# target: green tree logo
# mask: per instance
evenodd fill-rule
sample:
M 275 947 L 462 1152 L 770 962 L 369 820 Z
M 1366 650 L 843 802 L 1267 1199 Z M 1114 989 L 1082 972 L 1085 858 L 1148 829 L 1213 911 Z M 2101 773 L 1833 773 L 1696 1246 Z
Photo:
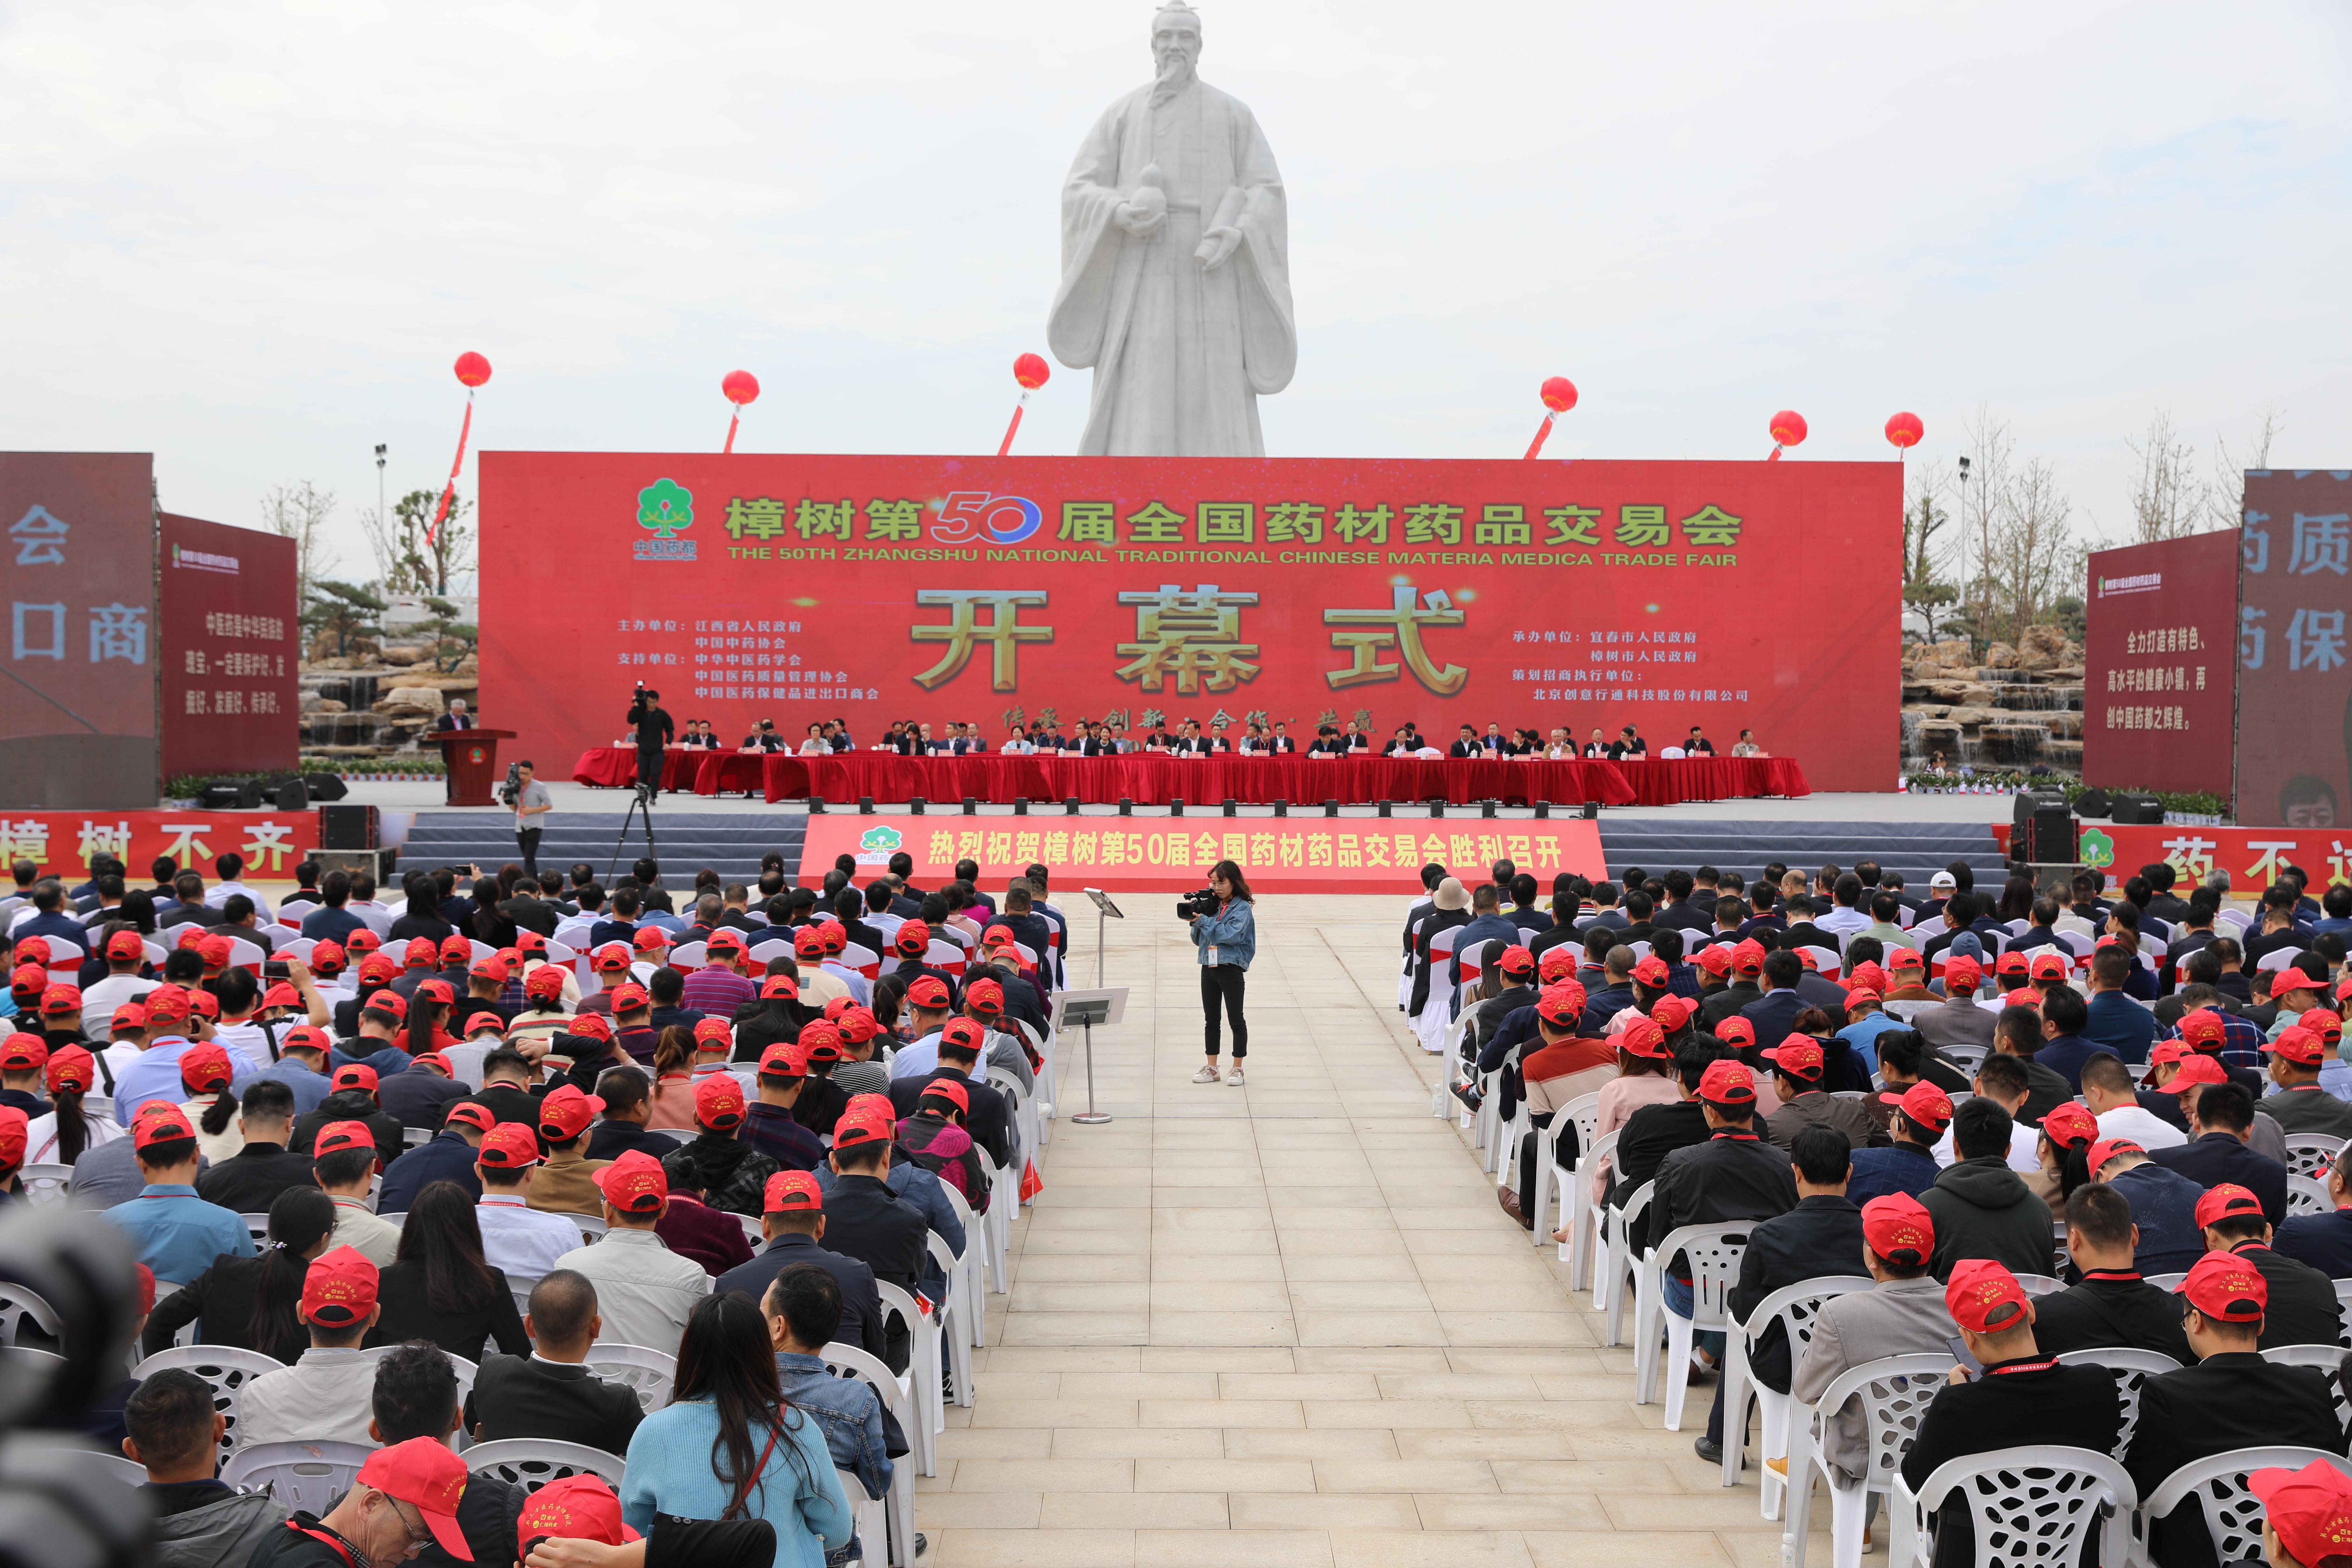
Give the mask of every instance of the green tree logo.
M 670 479 L 662 478 L 638 493 L 638 526 L 655 531 L 665 540 L 675 539 L 678 531 L 693 523 L 692 498 L 690 492 Z
M 2081 834 L 2078 846 L 2078 858 L 2086 867 L 2103 868 L 2115 864 L 2115 843 L 2105 831 L 2090 827 Z
M 869 852 L 898 851 L 902 846 L 902 836 L 896 828 L 886 826 L 878 826 L 865 831 L 860 839 L 860 847 Z

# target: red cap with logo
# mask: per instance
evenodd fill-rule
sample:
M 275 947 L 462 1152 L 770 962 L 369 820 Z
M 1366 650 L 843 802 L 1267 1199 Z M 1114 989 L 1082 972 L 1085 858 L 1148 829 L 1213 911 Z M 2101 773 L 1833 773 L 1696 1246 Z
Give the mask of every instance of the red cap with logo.
M 2093 1112 L 2079 1100 L 2068 1100 L 2054 1107 L 2042 1118 L 2042 1130 L 2060 1148 L 2088 1147 L 2098 1136 L 2097 1121 Z
M 2218 1050 L 2225 1038 L 2226 1027 L 2224 1020 L 2217 1011 L 2200 1008 L 2185 1014 L 2179 1018 L 2178 1026 L 2179 1037 L 2200 1052 L 2209 1046 Z
M 28 1139 L 28 1119 L 21 1110 L 12 1106 L 0 1107 L 0 1172 L 13 1172 L 23 1164 Z
M 828 1021 L 835 1020 L 854 1004 L 853 998 L 845 994 L 832 998 L 825 1003 L 822 1016 Z
M 878 1021 L 867 1007 L 854 1005 L 844 1010 L 837 1024 L 846 1041 L 861 1044 L 872 1039 L 880 1032 Z
M 175 984 L 166 984 L 156 987 L 147 993 L 142 1000 L 146 1008 L 151 1024 L 164 1024 L 185 1021 L 189 1017 L 190 1002 L 188 992 Z
M 1981 966 L 1973 958 L 1962 957 L 1948 960 L 1944 974 L 1948 994 L 1972 993 L 1982 981 Z
M 134 930 L 126 929 L 116 931 L 107 939 L 104 951 L 108 959 L 136 959 L 143 956 L 144 945 L 141 933 Z
M 824 950 L 826 955 L 836 955 L 844 952 L 847 944 L 846 931 L 835 921 L 821 921 L 817 928 L 822 933 Z
M 766 976 L 761 985 L 760 994 L 762 999 L 777 999 L 796 1000 L 799 994 L 799 987 L 796 978 L 791 974 L 779 973 Z
M 822 1021 L 813 1021 L 803 1027 L 797 1042 L 807 1063 L 835 1062 L 842 1058 L 842 1040 L 839 1029 L 834 1025 Z
M 460 1100 L 451 1104 L 445 1115 L 445 1125 L 461 1123 L 474 1127 L 486 1132 L 497 1125 L 495 1114 L 488 1107 L 477 1100 Z
M 2242 1184 L 2223 1182 L 2205 1191 L 2195 1205 L 2194 1220 L 2200 1229 L 2231 1217 L 2263 1218 L 2264 1214 L 2260 1199 Z
M 641 1150 L 627 1150 L 608 1165 L 594 1173 L 593 1179 L 605 1199 L 614 1207 L 626 1213 L 643 1214 L 659 1211 L 667 1199 L 669 1188 L 662 1164 Z
M 2122 1138 L 2098 1140 L 2091 1145 L 2086 1159 L 2087 1169 L 2095 1178 L 2111 1162 L 2119 1155 L 2126 1153 L 2146 1153 L 2144 1147 L 2136 1141 Z
M 494 953 L 473 965 L 469 972 L 470 977 L 503 986 L 509 977 L 509 965 L 505 960 Z
M 1500 973 L 1506 976 L 1524 977 L 1534 973 L 1537 967 L 1534 956 L 1525 945 L 1513 945 L 1505 949 L 1497 960 L 1496 966 Z
M 1654 954 L 1637 962 L 1631 972 L 1632 977 L 1636 983 L 1652 989 L 1664 989 L 1670 983 L 1670 972 L 1664 961 Z
M 923 975 L 916 978 L 908 988 L 905 998 L 910 1006 L 929 1010 L 944 1010 L 950 1005 L 949 987 L 938 976 Z
M 431 939 L 420 936 L 410 940 L 403 950 L 404 965 L 408 968 L 431 968 L 436 966 L 439 952 L 438 945 Z
M 609 1043 L 613 1037 L 611 1025 L 604 1015 L 593 1012 L 583 1012 L 573 1016 L 569 1019 L 564 1031 L 577 1037 L 584 1037 Z
M 1709 974 L 1719 976 L 1728 973 L 1732 965 L 1731 948 L 1726 944 L 1715 943 L 1702 948 L 1696 955 L 1696 962 L 1698 967 Z
M 964 1000 L 968 1012 L 992 1017 L 1002 1014 L 1003 1006 L 1003 994 L 1002 985 L 994 980 L 982 978 L 972 982 L 965 988 Z
M 265 1008 L 290 1008 L 300 1005 L 299 994 L 289 984 L 279 983 L 270 986 L 264 997 L 261 1005 Z
M 659 926 L 646 925 L 635 930 L 633 940 L 634 947 L 639 952 L 652 952 L 661 951 L 671 945 L 668 932 Z
M 1665 1044 L 1665 1032 L 1654 1017 L 1637 1017 L 1615 1038 L 1618 1047 L 1631 1055 L 1650 1059 L 1662 1059 L 1671 1057 L 1672 1053 Z
M 919 1100 L 931 1100 L 943 1101 L 953 1106 L 958 1111 L 968 1115 L 970 1110 L 970 1096 L 965 1084 L 950 1078 L 933 1079 L 924 1085 L 919 1096 Z
M 630 967 L 632 960 L 631 950 L 625 942 L 610 942 L 595 949 L 592 960 L 592 968 L 600 972 L 621 970 L 625 971 Z
M 986 927 L 982 934 L 983 944 L 991 946 L 1016 943 L 1017 939 L 1010 927 L 1001 923 L 992 923 Z
M 2151 1047 L 2150 1060 L 2151 1066 L 2178 1065 L 2196 1054 L 2186 1042 L 2176 1039 L 2157 1041 Z
M 824 952 L 824 940 L 822 932 L 815 925 L 803 925 L 795 931 L 793 940 L 795 957 L 813 958 L 821 957 Z
M 378 1076 L 373 1068 L 360 1063 L 351 1063 L 335 1068 L 331 1080 L 332 1088 L 337 1090 L 357 1089 L 374 1095 L 379 1087 Z
M 362 927 L 348 933 L 343 940 L 343 945 L 347 952 L 364 955 L 380 952 L 383 940 L 371 929 Z
M 217 1021 L 222 1016 L 220 1005 L 217 996 L 210 991 L 199 989 L 191 993 L 190 1003 L 193 1012 L 210 1020 Z
M 1820 1042 L 1809 1036 L 1794 1033 L 1785 1038 L 1780 1046 L 1765 1049 L 1761 1054 L 1765 1059 L 1773 1062 L 1778 1069 L 1794 1079 L 1811 1080 L 1818 1079 L 1824 1069 L 1825 1057 Z
M 346 1120 L 328 1123 L 320 1130 L 313 1143 L 313 1158 L 320 1157 L 350 1149 L 363 1148 L 373 1153 L 377 1148 L 373 1131 L 364 1121 Z
M 330 1051 L 333 1042 L 327 1031 L 316 1026 L 298 1025 L 286 1032 L 280 1038 L 279 1045 L 281 1052 L 297 1048 L 319 1051 L 323 1054 Z
M 508 1022 L 497 1012 L 478 1009 L 466 1018 L 461 1033 L 469 1041 L 487 1031 L 503 1036 Z
M 1887 957 L 1888 967 L 1896 972 L 1925 969 L 1926 960 L 1919 951 L 1907 947 L 1895 949 Z
M 2044 948 L 2032 954 L 2029 966 L 2029 977 L 2035 981 L 2065 979 L 2070 973 L 2071 965 L 2066 956 L 2054 948 Z
M 563 1084 L 548 1093 L 540 1103 L 538 1130 L 541 1136 L 553 1142 L 562 1142 L 577 1137 L 587 1129 L 595 1115 L 605 1108 L 600 1098 L 584 1093 L 574 1084 Z
M 159 1142 L 178 1139 L 194 1140 L 194 1129 L 179 1107 L 163 1101 L 150 1100 L 134 1115 L 132 1133 L 134 1150 L 143 1151 Z
M 1704 1072 L 1698 1089 L 1698 1099 L 1720 1107 L 1736 1108 L 1752 1106 L 1757 1100 L 1752 1071 L 1744 1064 L 1736 1060 L 1719 1059 L 1709 1064 Z
M 1659 998 L 1651 1007 L 1649 1016 L 1664 1031 L 1671 1032 L 1685 1026 L 1696 1011 L 1696 1005 L 1686 998 L 1674 994 Z
M 1853 986 L 1849 989 L 1845 1005 L 1850 1015 L 1856 1008 L 1883 1005 L 1882 994 L 1875 989 L 1864 986 Z
M 1801 970 L 1817 973 L 1819 969 L 1819 961 L 1811 947 L 1801 947 L 1796 950 Z
M 741 1123 L 746 1114 L 746 1101 L 740 1082 L 731 1072 L 713 1072 L 702 1079 L 695 1088 L 696 1119 L 707 1129 L 718 1131 L 730 1131 Z
M 2267 1305 L 2267 1283 L 2257 1268 L 2244 1258 L 2231 1253 L 2208 1251 L 2191 1267 L 2177 1290 L 2203 1316 L 2228 1322 L 2255 1324 L 2264 1317 Z
M 547 1483 L 524 1500 L 517 1528 L 517 1562 L 527 1561 L 534 1542 L 547 1539 L 594 1541 L 611 1546 L 640 1540 L 639 1534 L 623 1521 L 620 1502 L 605 1481 L 593 1475 L 576 1474 Z
M 234 950 L 230 938 L 220 935 L 209 935 L 200 940 L 196 948 L 206 970 L 217 970 L 227 966 L 233 955 Z
M 447 981 L 436 978 L 420 982 L 414 990 L 413 999 L 445 1005 L 454 1005 L 456 993 Z
M 1742 941 L 1734 945 L 1731 954 L 1732 969 L 1738 973 L 1747 974 L 1759 973 L 1763 967 L 1767 952 L 1760 943 L 1750 939 Z
M 821 1212 L 824 1206 L 822 1189 L 813 1173 L 798 1170 L 780 1172 L 770 1176 L 765 1184 L 763 1198 L 763 1213 L 803 1212 Z
M 1752 1024 L 1743 1017 L 1732 1016 L 1718 1021 L 1714 1031 L 1719 1040 L 1745 1047 L 1755 1045 L 1755 1035 Z
M 87 1093 L 93 1080 L 95 1072 L 94 1059 L 89 1051 L 79 1046 L 70 1045 L 60 1047 L 49 1056 L 45 1069 L 45 1083 L 52 1096 L 63 1092 Z
M 347 1245 L 332 1248 L 310 1264 L 299 1300 L 300 1317 L 331 1329 L 350 1329 L 363 1321 L 377 1305 L 379 1279 L 378 1268 L 357 1249 Z
M 2158 1088 L 2160 1092 L 2179 1094 L 2200 1085 L 2222 1084 L 2230 1081 L 2223 1065 L 2214 1057 L 2199 1054 L 2190 1056 L 2182 1060 L 2171 1079 Z
M 387 955 L 379 952 L 370 954 L 362 959 L 358 968 L 358 978 L 362 984 L 387 984 L 400 973 L 399 966 Z
M 1866 1246 L 1879 1258 L 1900 1268 L 1917 1268 L 1929 1262 L 1935 1246 L 1933 1219 L 1929 1211 L 1910 1194 L 1897 1193 L 1869 1200 L 1860 1211 Z
M 2023 1324 L 2029 1299 L 2013 1274 L 2001 1264 L 1987 1258 L 1964 1258 L 1955 1264 L 1946 1286 L 1947 1308 L 1956 1323 L 1978 1334 L 1999 1333 Z
M 731 1047 L 732 1032 L 730 1024 L 725 1019 L 714 1016 L 706 1016 L 697 1022 L 694 1027 L 694 1038 L 698 1049 L 708 1047 L 714 1047 L 723 1049 Z
M 1584 998 L 1571 988 L 1570 983 L 1546 988 L 1539 995 L 1534 1008 L 1539 1018 L 1559 1027 L 1573 1028 L 1584 1012 Z
M 802 1041 L 777 1041 L 767 1047 L 760 1060 L 758 1069 L 762 1076 L 798 1078 L 806 1076 L 809 1058 L 803 1043 L 813 1025 L 803 1026 Z
M 1852 966 L 1846 976 L 1851 988 L 1870 990 L 1883 996 L 1889 984 L 1887 973 L 1878 963 L 1867 960 Z
M 194 1095 L 215 1094 L 230 1083 L 235 1075 L 226 1049 L 216 1043 L 208 1042 L 192 1046 L 181 1054 L 178 1066 L 184 1085 Z
M 542 952 L 547 949 L 548 939 L 534 931 L 524 929 L 517 931 L 513 950 L 517 955 L 529 955 Z
M 521 1123 L 497 1123 L 485 1133 L 478 1152 L 478 1163 L 488 1169 L 517 1170 L 536 1164 L 541 1157 L 537 1138 L 533 1129 Z
M 118 1034 L 134 1030 L 143 1032 L 148 1025 L 149 1011 L 142 1002 L 131 1002 L 115 1008 L 110 1022 L 110 1034 Z
M 371 994 L 360 1011 L 364 1015 L 373 1015 L 396 1022 L 404 1022 L 407 1009 L 406 999 L 386 986 Z
M 2314 1007 L 2304 1011 L 2297 1018 L 2295 1026 L 2312 1030 L 2330 1050 L 2336 1048 L 2340 1043 L 2343 1028 L 2343 1020 L 2337 1013 L 2325 1008 Z
M 2296 967 L 2290 966 L 2278 971 L 2273 975 L 2270 994 L 2273 998 L 2282 998 L 2293 991 L 2310 990 L 2325 993 L 2326 981 L 2309 976 Z
M 2030 961 L 2025 951 L 2012 949 L 2002 953 L 1994 965 L 1994 973 L 2000 976 L 2026 975 L 2030 969 Z
M 707 955 L 730 953 L 740 956 L 748 950 L 743 937 L 732 930 L 723 928 L 713 932 L 705 943 Z
M 2322 1065 L 2326 1054 L 2325 1044 L 2318 1034 L 2298 1024 L 2284 1031 L 2274 1042 L 2266 1043 L 2263 1049 L 2276 1054 L 2286 1060 L 2306 1068 Z
M 1575 955 L 1565 944 L 1547 948 L 1538 961 L 1538 980 L 1547 985 L 1555 982 L 1573 978 L 1577 966 Z
M 610 1005 L 615 1014 L 645 1010 L 650 1007 L 650 998 L 644 988 L 633 983 L 617 985 L 610 993 Z
M 1882 1102 L 1895 1106 L 1920 1125 L 1939 1133 L 1950 1123 L 1954 1111 L 1952 1101 L 1945 1089 L 1923 1079 L 1900 1093 L 1881 1093 L 1876 1098 Z
M 942 1029 L 940 1047 L 942 1052 L 956 1050 L 977 1058 L 985 1047 L 985 1032 L 976 1021 L 965 1017 L 950 1018 Z
M 437 952 L 438 963 L 447 965 L 466 963 L 471 957 L 471 941 L 463 935 L 453 934 L 440 942 Z
M 0 1071 L 34 1071 L 42 1068 L 48 1060 L 49 1053 L 45 1040 L 41 1036 L 19 1031 L 9 1035 L 0 1044 Z
M 925 921 L 919 920 L 908 920 L 899 928 L 893 944 L 901 955 L 919 957 L 927 952 L 931 937 L 930 928 Z
M 845 1113 L 835 1125 L 834 1148 L 838 1151 L 874 1142 L 888 1142 L 895 1134 L 895 1120 L 869 1111 Z
M 2263 1504 L 2264 1518 L 2295 1563 L 2315 1565 L 2331 1557 L 2352 1554 L 2352 1481 L 2326 1459 L 2315 1459 L 2298 1471 L 2269 1467 L 2253 1470 L 2246 1478 L 2246 1486 Z

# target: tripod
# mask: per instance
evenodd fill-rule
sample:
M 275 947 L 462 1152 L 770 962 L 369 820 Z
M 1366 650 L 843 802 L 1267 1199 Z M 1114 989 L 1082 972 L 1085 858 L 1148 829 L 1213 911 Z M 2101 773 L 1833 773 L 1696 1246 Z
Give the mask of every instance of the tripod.
M 649 786 L 641 782 L 635 786 L 633 801 L 625 815 L 608 868 L 607 880 L 612 880 L 632 825 L 642 816 L 648 858 L 657 858 L 652 814 L 653 808 L 652 792 Z

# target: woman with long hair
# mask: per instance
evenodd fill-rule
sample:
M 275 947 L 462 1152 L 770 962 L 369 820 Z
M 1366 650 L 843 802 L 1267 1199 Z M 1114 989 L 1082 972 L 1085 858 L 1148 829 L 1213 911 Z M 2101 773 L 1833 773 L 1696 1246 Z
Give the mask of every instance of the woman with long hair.
M 672 1403 L 642 1420 L 630 1442 L 619 1495 L 625 1522 L 641 1532 L 651 1531 L 656 1513 L 709 1521 L 765 1520 L 775 1529 L 775 1568 L 822 1568 L 827 1552 L 848 1545 L 855 1523 L 820 1423 L 786 1404 L 781 1392 L 769 1326 L 759 1307 L 739 1292 L 707 1298 L 692 1310 L 680 1339 Z
M 1628 1048 L 1626 1034 L 1619 1034 L 1617 1056 L 1618 1077 L 1601 1086 L 1593 1134 L 1596 1141 L 1622 1129 L 1634 1111 L 1643 1105 L 1674 1102 L 1680 1098 L 1674 1055 L 1675 1045 L 1691 1039 L 1687 1014 L 1680 1029 L 1660 1032 L 1664 1037 L 1653 1043 L 1644 1033 L 1640 1051 Z M 1610 1158 L 1604 1154 L 1597 1163 L 1590 1198 L 1597 1204 L 1606 1194 L 1609 1183 Z
M 437 943 L 446 939 L 455 929 L 441 916 L 439 889 L 432 876 L 420 872 L 412 872 L 403 880 L 406 902 L 404 911 L 393 923 L 385 940 L 396 943 L 424 936 Z
M 694 1126 L 694 1072 L 697 1046 L 694 1031 L 687 1026 L 674 1024 L 664 1027 L 657 1039 L 654 1064 L 656 1079 L 648 1127 L 691 1131 Z
M 236 1156 L 246 1143 L 238 1116 L 240 1100 L 229 1087 L 235 1072 L 226 1048 L 210 1041 L 189 1047 L 182 1053 L 179 1074 L 190 1098 L 181 1107 L 196 1129 L 200 1154 L 215 1164 Z
M 455 1182 L 438 1181 L 426 1185 L 412 1204 L 403 1226 L 394 1263 L 381 1272 L 379 1282 L 381 1318 L 365 1340 L 367 1347 L 428 1339 L 451 1354 L 478 1361 L 486 1338 L 494 1339 L 501 1353 L 530 1355 L 530 1347 L 503 1271 L 486 1263 L 473 1198 Z
M 195 1342 L 252 1350 L 290 1364 L 308 1348 L 308 1335 L 299 1318 L 299 1303 L 309 1264 L 330 1248 L 337 1214 L 333 1201 L 315 1186 L 289 1187 L 275 1198 L 268 1212 L 268 1244 L 256 1258 L 223 1255 L 181 1290 L 158 1301 L 142 1333 L 142 1354 L 149 1356 L 171 1346 L 183 1326 L 196 1323 Z
M 25 1163 L 73 1164 L 86 1150 L 124 1137 L 126 1130 L 110 1118 L 86 1112 L 81 1104 L 94 1079 L 97 1067 L 90 1053 L 80 1047 L 68 1046 L 52 1052 L 44 1069 L 52 1110 L 31 1121 L 27 1127 Z
M 2006 880 L 1996 908 L 1994 918 L 2003 923 L 2021 920 L 2030 921 L 2035 896 L 2034 884 L 2032 878 L 2021 874 L 2010 876 Z
M 1233 859 L 1221 860 L 1211 869 L 1210 883 L 1218 905 L 1213 914 L 1193 914 L 1189 921 L 1200 968 L 1206 1061 L 1192 1081 L 1210 1084 L 1219 1080 L 1220 1032 L 1219 1011 L 1223 1006 L 1233 1035 L 1233 1068 L 1227 1081 L 1238 1088 L 1244 1083 L 1244 1067 L 1249 1036 L 1244 1012 L 1246 971 L 1255 952 L 1254 900 L 1241 868 Z

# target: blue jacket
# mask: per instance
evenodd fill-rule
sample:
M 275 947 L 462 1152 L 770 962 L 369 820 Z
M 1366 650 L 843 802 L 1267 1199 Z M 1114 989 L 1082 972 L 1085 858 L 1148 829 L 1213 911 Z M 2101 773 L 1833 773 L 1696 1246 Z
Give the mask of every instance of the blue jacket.
M 1852 1173 L 1845 1195 L 1858 1207 L 1873 1199 L 1902 1193 L 1916 1198 L 1934 1184 L 1940 1170 L 1931 1152 L 1911 1145 L 1895 1145 L 1887 1147 L 1854 1149 L 1851 1154 Z
M 411 1208 L 416 1196 L 434 1181 L 444 1180 L 457 1182 L 477 1199 L 481 1192 L 478 1174 L 475 1168 L 478 1152 L 456 1131 L 445 1130 L 425 1143 L 406 1151 L 385 1168 L 376 1210 L 382 1214 L 404 1214 Z
M 2121 992 L 2099 992 L 2091 996 L 2087 1005 L 2088 1019 L 2082 1032 L 2082 1037 L 2099 1048 L 2112 1052 L 2126 1064 L 2139 1064 L 2147 1062 L 2158 1030 L 2153 1014 Z
M 216 1257 L 252 1258 L 257 1250 L 240 1215 L 200 1199 L 189 1184 L 149 1184 L 134 1198 L 106 1210 L 106 1217 L 122 1228 L 139 1257 L 163 1283 L 185 1284 L 207 1270 Z
M 2244 1185 L 2261 1200 L 2267 1218 L 2275 1226 L 2286 1218 L 2286 1169 L 2280 1163 L 2255 1152 L 2232 1133 L 2217 1131 L 2202 1134 L 2183 1145 L 2149 1152 L 2149 1159 L 2207 1190 L 2228 1182 Z
M 2287 1219 L 2274 1233 L 2273 1250 L 2320 1270 L 2333 1278 L 2352 1277 L 2352 1210 L 2336 1209 L 2324 1214 L 2301 1215 Z
M 2206 1189 L 2179 1173 L 2152 1163 L 2134 1166 L 2115 1175 L 2109 1184 L 2128 1199 L 2139 1237 L 2133 1266 L 2144 1275 L 2186 1272 L 2206 1250 L 2202 1232 L 2194 1218 L 2195 1206 Z
M 856 1474 L 870 1500 L 878 1500 L 887 1492 L 894 1471 L 888 1449 L 894 1438 L 901 1455 L 907 1451 L 906 1440 L 882 1405 L 877 1393 L 861 1378 L 832 1376 L 821 1356 L 777 1352 L 775 1358 L 782 1394 L 790 1406 L 814 1417 L 822 1428 L 835 1468 Z
M 1255 954 L 1254 908 L 1248 900 L 1234 900 L 1227 902 L 1216 914 L 1196 920 L 1192 926 L 1192 938 L 1195 944 L 1198 962 L 1204 966 L 1208 963 L 1207 950 L 1212 944 L 1218 948 L 1217 964 L 1246 970 Z
M 786 1406 L 778 1442 L 750 1491 L 743 1517 L 767 1520 L 776 1527 L 775 1568 L 821 1568 L 826 1552 L 848 1545 L 856 1524 L 835 1471 L 825 1435 L 815 1417 Z M 625 1521 L 642 1534 L 652 1530 L 656 1512 L 717 1521 L 731 1502 L 731 1488 L 719 1480 L 711 1458 L 719 1429 L 714 1405 L 708 1398 L 677 1402 L 645 1417 L 631 1440 L 619 1496 Z M 754 1451 L 766 1446 L 767 1427 L 753 1426 Z
M 885 1184 L 901 1201 L 912 1205 L 924 1217 L 930 1230 L 940 1235 L 952 1252 L 961 1255 L 966 1246 L 967 1235 L 937 1176 L 908 1161 L 893 1160 Z M 944 1301 L 947 1286 L 944 1273 L 927 1258 L 921 1277 L 924 1294 L 934 1301 Z M 840 1178 L 822 1161 L 813 1170 L 822 1193 L 829 1199 Z

